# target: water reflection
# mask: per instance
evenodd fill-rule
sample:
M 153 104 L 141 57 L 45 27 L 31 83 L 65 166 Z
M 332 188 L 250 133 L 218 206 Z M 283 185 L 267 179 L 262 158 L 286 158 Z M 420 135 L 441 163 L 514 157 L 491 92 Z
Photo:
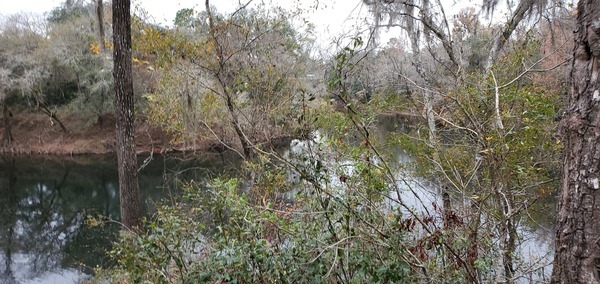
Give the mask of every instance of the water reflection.
M 554 225 L 556 218 L 556 198 L 551 186 L 557 187 L 557 184 L 552 184 L 549 189 L 538 192 L 528 192 L 531 196 L 529 200 L 534 199 L 532 203 L 524 199 L 523 204 L 527 204 L 523 213 L 513 216 L 517 234 L 514 263 L 517 273 L 514 283 L 548 283 L 551 272 L 554 248 Z M 396 157 L 394 165 L 397 169 L 399 182 L 398 186 L 403 190 L 399 193 L 391 192 L 392 198 L 399 198 L 416 212 L 421 213 L 428 211 L 426 215 L 434 211 L 431 205 L 435 202 L 437 206 L 443 205 L 440 188 L 434 182 L 429 182 L 421 178 L 416 178 L 404 170 L 404 166 L 415 158 L 410 156 L 401 148 L 391 148 L 386 149 Z M 410 133 L 411 126 L 393 116 L 381 116 L 373 135 L 382 140 L 388 139 L 391 133 Z M 462 192 L 450 192 L 451 203 L 459 210 L 470 207 L 472 202 L 471 197 Z M 491 226 L 482 225 L 480 230 L 493 232 L 490 239 L 499 250 L 500 246 L 498 236 L 503 234 L 496 225 Z M 481 216 L 483 223 L 495 224 L 499 222 L 493 211 L 484 210 Z M 442 140 L 453 141 L 455 134 L 450 131 L 440 133 Z M 491 255 L 500 255 L 501 251 L 489 251 L 484 253 Z M 489 204 L 490 208 L 493 208 L 493 204 Z
M 34 156 L 0 157 L 0 283 L 73 283 L 97 266 L 106 266 L 109 260 L 105 256 L 115 238 L 118 231 L 118 225 L 112 223 L 102 227 L 90 227 L 84 223 L 86 216 L 99 214 L 118 220 L 119 216 L 118 182 L 115 156 L 82 156 L 71 158 L 65 158 Z M 212 173 L 221 172 L 225 165 L 220 157 L 216 156 L 210 159 L 200 160 L 184 160 L 173 158 L 154 157 L 140 172 L 139 179 L 146 211 L 152 211 L 154 203 L 162 198 L 171 196 L 177 192 L 177 184 L 175 176 L 185 179 L 201 179 Z
M 85 216 L 99 214 L 119 220 L 118 182 L 115 156 L 82 156 L 74 158 L 57 158 L 23 156 L 18 157 L 0 157 L 0 283 L 73 283 L 90 272 L 90 268 L 109 265 L 106 254 L 115 238 L 119 228 L 114 224 L 109 224 L 104 227 L 90 227 L 84 224 Z M 154 202 L 177 193 L 177 179 L 201 181 L 208 176 L 218 175 L 225 169 L 236 169 L 238 161 L 230 157 L 215 156 L 198 160 L 187 160 L 174 157 L 167 158 L 155 157 L 140 172 L 139 179 L 147 211 L 152 211 Z M 519 223 L 519 232 L 521 239 L 517 253 L 524 259 L 540 260 L 539 265 L 543 267 L 551 258 L 546 254 L 552 251 L 551 245 L 552 231 L 554 201 L 550 194 L 540 198 L 533 209 Z M 413 159 L 400 148 L 391 146 L 385 148 L 385 154 L 393 161 L 390 165 L 397 176 L 400 192 L 390 192 L 391 199 L 400 199 L 417 212 L 432 210 L 431 203 L 441 203 L 437 189 L 423 179 L 411 178 L 405 172 L 405 165 Z M 297 164 L 316 162 L 302 157 L 309 148 L 319 149 L 311 142 L 298 140 L 290 142 L 290 147 L 284 150 L 282 155 L 289 159 L 298 159 Z M 380 128 L 373 132 L 373 136 L 384 141 L 389 132 L 404 130 L 394 120 L 380 122 Z M 300 182 L 299 173 L 291 171 L 288 182 L 292 184 Z M 354 168 L 351 161 L 342 161 L 339 165 L 351 172 Z M 284 193 L 286 199 L 292 199 L 296 192 L 292 191 Z M 339 182 L 332 170 L 329 177 L 332 182 Z M 459 203 L 467 198 L 454 195 L 454 200 Z M 544 279 L 544 270 L 541 276 L 529 276 L 533 280 Z M 139 164 L 143 164 L 148 157 L 142 157 Z M 361 141 L 348 141 L 358 145 Z M 316 141 L 321 140 L 317 134 Z

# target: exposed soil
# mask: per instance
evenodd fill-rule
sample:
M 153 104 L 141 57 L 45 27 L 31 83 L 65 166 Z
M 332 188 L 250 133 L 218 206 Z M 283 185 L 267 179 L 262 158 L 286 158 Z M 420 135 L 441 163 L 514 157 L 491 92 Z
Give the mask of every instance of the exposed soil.
M 68 133 L 62 131 L 57 123 L 52 121 L 46 114 L 31 112 L 14 113 L 11 119 L 11 127 L 13 138 L 12 143 L 6 147 L 0 147 L 0 152 L 26 154 L 62 154 L 70 155 L 79 154 L 102 154 L 114 152 L 115 138 L 115 118 L 111 115 L 105 116 L 101 122 L 97 121 L 90 123 L 83 119 L 74 115 L 58 117 L 67 129 Z M 138 153 L 162 152 L 174 149 L 169 145 L 167 136 L 157 127 L 150 126 L 142 122 L 138 124 L 136 131 L 136 141 Z M 0 126 L 0 138 L 4 135 L 5 128 L 4 121 Z
M 83 118 L 76 115 L 61 115 L 59 112 L 58 117 L 69 132 L 64 134 L 57 122 L 51 120 L 49 116 L 38 112 L 15 112 L 10 119 L 13 142 L 7 146 L 2 145 L 2 140 L 6 127 L 0 116 L 0 153 L 27 154 L 44 154 L 67 155 L 90 154 L 106 154 L 115 152 L 115 119 L 113 115 L 107 115 L 100 121 L 90 122 L 88 118 Z M 200 152 L 222 152 L 226 150 L 219 140 L 211 136 L 207 137 L 200 135 L 191 141 L 176 143 L 172 143 L 170 137 L 158 127 L 149 125 L 138 117 L 136 128 L 136 146 L 138 154 L 157 153 L 187 152 L 191 153 Z M 266 144 L 276 148 L 289 144 L 292 137 L 279 132 L 262 141 L 261 145 Z M 234 142 L 235 138 L 226 132 L 224 140 L 234 147 L 240 147 Z

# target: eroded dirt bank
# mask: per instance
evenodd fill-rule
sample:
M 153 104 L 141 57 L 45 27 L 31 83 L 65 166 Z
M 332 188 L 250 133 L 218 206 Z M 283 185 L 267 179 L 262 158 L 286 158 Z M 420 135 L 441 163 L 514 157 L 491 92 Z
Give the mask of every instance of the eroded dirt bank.
M 74 115 L 63 115 L 58 117 L 68 131 L 67 133 L 63 132 L 58 124 L 43 113 L 29 112 L 16 113 L 10 117 L 11 132 L 13 140 L 8 146 L 2 143 L 6 128 L 4 121 L 0 120 L 0 153 L 21 154 L 46 154 L 61 155 L 102 154 L 113 153 L 115 146 L 115 118 L 111 115 L 105 116 L 102 121 L 85 119 Z M 237 147 L 234 136 L 217 139 L 213 136 L 198 136 L 192 141 L 173 143 L 171 138 L 158 127 L 149 125 L 141 118 L 136 123 L 136 146 L 138 154 L 185 152 L 193 153 L 197 152 L 221 152 L 226 150 L 219 141 L 226 140 L 231 147 Z M 278 148 L 287 145 L 293 137 L 283 133 L 268 136 L 268 139 L 259 139 L 261 146 Z
M 25 112 L 14 114 L 10 119 L 13 142 L 0 148 L 0 153 L 29 154 L 52 154 L 63 155 L 86 154 L 104 154 L 114 152 L 115 138 L 115 118 L 111 115 L 107 115 L 100 121 L 91 121 L 73 115 L 58 117 L 65 126 L 69 133 L 64 133 L 56 122 L 52 121 L 47 115 L 40 113 Z M 138 153 L 154 153 L 171 151 L 176 150 L 169 145 L 167 136 L 157 127 L 150 126 L 141 121 L 137 124 L 136 139 Z M 0 126 L 0 140 L 6 130 L 4 122 Z

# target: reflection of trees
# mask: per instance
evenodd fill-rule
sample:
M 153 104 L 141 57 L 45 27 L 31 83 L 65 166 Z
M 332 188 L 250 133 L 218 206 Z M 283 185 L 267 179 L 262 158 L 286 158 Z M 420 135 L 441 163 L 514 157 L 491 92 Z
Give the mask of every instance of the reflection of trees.
M 0 191 L 0 243 L 4 244 L 2 248 L 2 252 L 4 255 L 4 267 L 1 272 L 0 282 L 5 283 L 11 283 L 15 281 L 14 275 L 11 268 L 13 260 L 13 239 L 15 230 L 16 210 L 17 203 L 16 192 L 14 189 L 14 183 L 16 182 L 16 178 L 14 174 L 14 159 L 7 158 L 3 160 L 7 171 L 6 182 L 2 182 L 0 186 L 6 190 Z
M 101 256 L 109 248 L 115 228 L 90 228 L 84 225 L 84 218 L 88 212 L 104 213 L 108 216 L 118 216 L 118 202 L 114 197 L 119 195 L 113 185 L 115 177 L 108 171 L 96 168 L 97 165 L 84 166 L 46 161 L 23 159 L 22 157 L 16 160 L 12 158 L 4 160 L 0 168 L 8 170 L 0 173 L 0 178 L 3 182 L 0 191 L 0 202 L 2 213 L 0 226 L 1 244 L 5 266 L 0 282 L 15 282 L 15 275 L 22 275 L 30 279 L 38 277 L 51 270 L 74 267 L 78 263 L 83 263 L 88 266 L 94 266 L 101 263 Z M 17 254 L 25 256 L 27 267 L 13 267 L 13 257 Z M 16 268 L 25 270 L 17 272 Z
M 21 223 L 22 238 L 21 243 L 23 247 L 29 254 L 30 271 L 28 274 L 34 277 L 38 276 L 44 272 L 57 266 L 61 261 L 62 255 L 61 251 L 66 242 L 72 237 L 73 233 L 80 229 L 83 222 L 83 210 L 70 206 L 70 202 L 61 195 L 61 188 L 64 184 L 69 172 L 68 168 L 58 184 L 55 182 L 47 183 L 41 182 L 25 188 L 26 195 L 20 201 L 20 214 L 25 222 Z
M 80 262 L 86 267 L 105 266 L 108 260 L 104 257 L 116 236 L 119 226 L 109 224 L 102 227 L 89 227 L 84 224 L 84 220 L 87 215 L 100 215 L 119 220 L 118 185 L 114 157 L 79 157 L 75 159 L 52 159 L 41 157 L 0 157 L 0 283 L 14 283 L 24 276 L 28 278 L 43 276 L 46 272 L 79 267 Z M 140 172 L 140 183 L 144 200 L 150 200 L 145 204 L 149 207 L 178 185 L 176 178 L 202 180 L 209 170 L 217 174 L 224 166 L 216 155 L 214 160 L 194 160 L 164 159 L 158 156 Z M 21 265 L 24 256 L 25 266 Z

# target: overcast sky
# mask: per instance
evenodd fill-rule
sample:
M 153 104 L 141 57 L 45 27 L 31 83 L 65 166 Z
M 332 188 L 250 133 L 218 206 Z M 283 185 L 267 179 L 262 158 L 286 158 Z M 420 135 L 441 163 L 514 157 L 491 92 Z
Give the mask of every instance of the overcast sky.
M 307 20 L 315 24 L 317 34 L 322 41 L 326 41 L 339 34 L 356 28 L 355 26 L 363 22 L 358 15 L 366 16 L 366 8 L 361 4 L 361 0 L 285 0 L 254 0 L 252 4 L 260 4 L 264 3 L 268 5 L 279 6 L 289 9 L 294 9 L 299 6 L 308 12 L 305 13 Z M 151 14 L 157 23 L 164 25 L 172 25 L 175 16 L 177 11 L 183 8 L 194 8 L 198 11 L 204 10 L 204 1 L 198 0 L 133 0 L 133 5 L 138 5 Z M 23 12 L 28 12 L 42 14 L 49 11 L 63 3 L 66 0 L 0 0 L 0 13 L 5 15 Z M 211 5 L 216 6 L 218 11 L 223 13 L 232 12 L 239 6 L 239 0 L 212 0 Z M 310 7 L 319 1 L 319 7 Z
M 339 38 L 343 33 L 347 36 L 354 36 L 358 30 L 364 29 L 365 18 L 368 14 L 367 8 L 363 5 L 361 0 L 254 0 L 253 4 L 264 4 L 272 6 L 278 6 L 293 10 L 299 7 L 304 10 L 306 19 L 314 24 L 318 45 L 327 49 L 335 38 Z M 149 13 L 157 23 L 164 25 L 172 25 L 177 11 L 184 8 L 194 8 L 198 11 L 204 10 L 204 1 L 200 0 L 133 0 L 133 6 L 138 5 Z M 7 15 L 22 12 L 28 12 L 42 14 L 49 11 L 58 6 L 66 0 L 0 0 L 0 14 Z M 218 11 L 222 13 L 233 12 L 239 5 L 240 0 L 212 0 L 211 5 L 216 6 Z M 446 9 L 449 15 L 456 11 L 479 1 L 467 0 L 460 1 L 442 1 L 446 3 L 460 2 L 457 4 L 450 4 Z M 398 35 L 399 31 L 392 31 L 387 33 L 382 33 L 380 42 L 384 44 L 391 38 Z M 317 2 L 319 6 L 314 7 Z

